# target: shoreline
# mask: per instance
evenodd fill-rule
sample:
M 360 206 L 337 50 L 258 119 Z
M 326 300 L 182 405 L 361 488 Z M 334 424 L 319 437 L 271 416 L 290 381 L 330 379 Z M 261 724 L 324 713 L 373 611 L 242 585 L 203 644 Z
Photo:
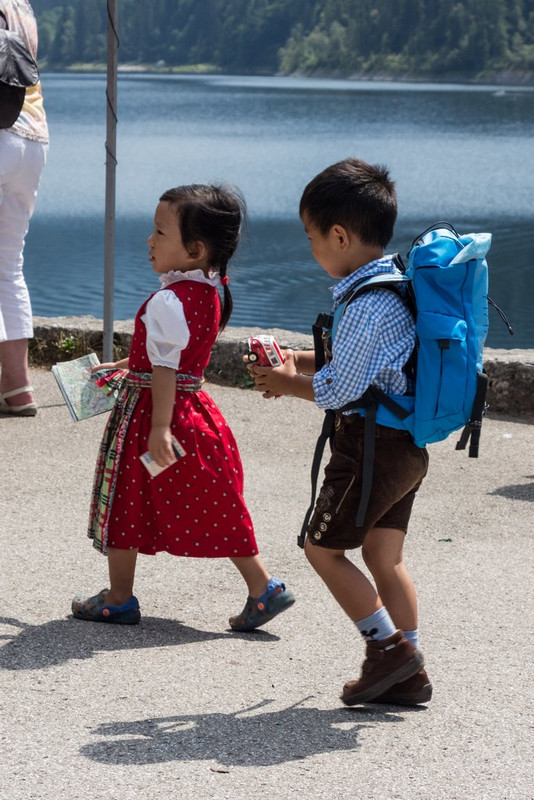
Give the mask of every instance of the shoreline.
M 492 413 L 534 422 L 534 349 L 519 348 L 512 350 L 485 348 L 484 368 L 488 376 L 487 402 Z M 62 317 L 37 317 L 33 318 L 34 336 L 30 341 L 29 356 L 30 366 L 48 368 L 57 362 L 71 360 L 94 350 L 101 358 L 103 335 L 103 321 L 92 316 Z M 297 350 L 313 350 L 313 339 L 311 335 L 274 328 L 266 329 L 228 326 L 218 338 L 212 350 L 211 360 L 205 373 L 206 379 L 226 385 L 244 388 L 251 387 L 251 382 L 242 362 L 242 357 L 247 348 L 247 338 L 252 335 L 265 334 L 273 335 L 284 349 L 288 347 Z M 117 360 L 126 356 L 129 351 L 134 324 L 134 319 L 114 321 L 114 356 Z
M 238 72 L 233 72 L 208 64 L 173 66 L 159 66 L 155 64 L 119 64 L 117 68 L 118 74 L 183 75 L 221 75 L 251 77 L 290 78 L 326 80 L 341 80 L 353 82 L 386 82 L 422 84 L 426 83 L 439 85 L 450 84 L 461 86 L 488 86 L 530 89 L 534 89 L 534 71 L 515 72 L 511 70 L 495 72 L 489 70 L 478 75 L 456 74 L 426 75 L 406 73 L 401 75 L 380 72 L 372 73 L 333 74 L 321 73 L 308 74 L 304 73 Z M 103 63 L 86 64 L 78 63 L 63 67 L 41 66 L 41 74 L 101 74 L 107 72 L 107 65 Z

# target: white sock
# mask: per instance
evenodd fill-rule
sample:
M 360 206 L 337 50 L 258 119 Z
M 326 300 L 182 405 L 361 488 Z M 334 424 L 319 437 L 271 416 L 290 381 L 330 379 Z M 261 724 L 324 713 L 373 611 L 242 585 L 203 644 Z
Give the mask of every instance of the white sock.
M 418 628 L 410 631 L 403 631 L 405 637 L 414 647 L 419 648 L 419 635 Z
M 392 620 L 386 608 L 383 606 L 371 615 L 361 620 L 356 621 L 355 623 L 364 639 L 367 641 L 374 641 L 386 639 L 397 631 L 397 629 Z

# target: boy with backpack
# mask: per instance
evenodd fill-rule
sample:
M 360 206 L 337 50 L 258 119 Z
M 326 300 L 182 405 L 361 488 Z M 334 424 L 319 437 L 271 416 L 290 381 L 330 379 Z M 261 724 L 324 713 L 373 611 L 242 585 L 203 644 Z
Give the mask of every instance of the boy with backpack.
M 431 700 L 432 688 L 418 646 L 417 603 L 414 585 L 403 561 L 403 545 L 415 496 L 428 469 L 427 449 L 416 446 L 408 430 L 381 424 L 381 416 L 364 401 L 370 386 L 397 397 L 414 395 L 414 377 L 409 367 L 416 342 L 414 317 L 400 290 L 369 286 L 344 307 L 340 319 L 334 313 L 360 281 L 376 275 L 401 276 L 393 257 L 383 253 L 392 236 L 397 213 L 396 190 L 387 170 L 350 157 L 325 169 L 304 188 L 299 210 L 316 261 L 338 283 L 333 287 L 334 332 L 323 337 L 327 362 L 322 367 L 312 351 L 287 351 L 284 365 L 274 368 L 248 365 L 257 388 L 264 396 L 291 395 L 316 402 L 334 422 L 331 440 L 332 452 L 321 489 L 307 528 L 306 556 L 345 613 L 354 622 L 366 643 L 366 653 L 359 679 L 346 682 L 340 698 L 348 706 L 370 701 L 413 705 Z M 360 548 L 375 587 L 346 555 L 346 551 Z M 373 451 L 372 472 L 364 469 L 364 450 Z M 366 426 L 366 416 L 373 417 L 373 426 Z

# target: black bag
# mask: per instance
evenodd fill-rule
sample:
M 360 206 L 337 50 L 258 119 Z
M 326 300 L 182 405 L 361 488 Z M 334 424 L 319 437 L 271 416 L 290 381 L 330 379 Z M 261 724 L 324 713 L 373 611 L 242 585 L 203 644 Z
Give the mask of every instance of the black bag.
M 0 29 L 0 128 L 9 128 L 16 122 L 24 102 L 26 88 L 37 84 L 39 80 L 39 71 L 35 61 L 18 35 L 8 30 Z M 4 14 L 0 15 L 5 19 Z

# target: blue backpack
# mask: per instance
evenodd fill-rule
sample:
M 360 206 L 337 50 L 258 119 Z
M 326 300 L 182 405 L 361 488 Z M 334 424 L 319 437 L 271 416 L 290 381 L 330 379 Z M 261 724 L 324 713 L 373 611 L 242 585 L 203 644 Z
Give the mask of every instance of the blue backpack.
M 449 223 L 440 222 L 426 230 L 415 239 L 408 254 L 408 265 L 405 270 L 401 259 L 395 255 L 396 263 L 403 274 L 383 274 L 364 279 L 343 298 L 333 315 L 319 315 L 314 330 L 318 370 L 324 365 L 323 342 L 327 339 L 327 349 L 331 348 L 338 325 L 349 304 L 362 293 L 378 289 L 386 289 L 396 292 L 414 315 L 416 326 L 416 346 L 404 369 L 415 385 L 414 395 L 389 395 L 371 385 L 359 399 L 344 406 L 341 411 L 354 409 L 365 416 L 362 494 L 355 524 L 360 527 L 363 523 L 371 490 L 374 458 L 375 423 L 408 431 L 418 447 L 446 439 L 452 432 L 464 428 L 455 449 L 465 449 L 470 439 L 469 457 L 477 457 L 488 378 L 483 370 L 483 348 L 488 330 L 488 303 L 495 305 L 488 297 L 488 270 L 486 256 L 491 244 L 491 234 L 482 233 L 460 236 Z M 312 502 L 299 538 L 299 545 L 303 547 L 308 523 L 314 508 L 317 478 L 324 446 L 332 434 L 334 413 L 327 410 L 323 428 L 316 447 L 312 469 Z M 502 312 L 496 307 L 504 321 L 508 324 Z

